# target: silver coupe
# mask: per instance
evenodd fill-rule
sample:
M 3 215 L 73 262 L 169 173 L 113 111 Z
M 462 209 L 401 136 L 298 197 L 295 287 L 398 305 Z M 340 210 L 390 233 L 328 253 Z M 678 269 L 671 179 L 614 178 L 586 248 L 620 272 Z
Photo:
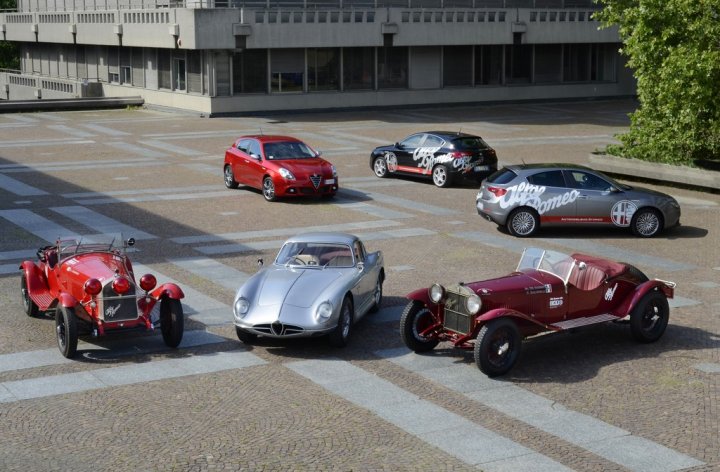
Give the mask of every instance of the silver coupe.
M 342 347 L 346 345 L 353 325 L 367 313 L 378 310 L 382 301 L 382 286 L 385 276 L 382 251 L 368 253 L 358 236 L 344 233 L 324 232 L 301 234 L 289 239 L 284 243 L 272 265 L 261 269 L 241 286 L 235 297 L 233 307 L 235 325 L 238 338 L 245 343 L 251 343 L 259 336 L 274 338 L 309 337 L 326 335 L 332 345 Z

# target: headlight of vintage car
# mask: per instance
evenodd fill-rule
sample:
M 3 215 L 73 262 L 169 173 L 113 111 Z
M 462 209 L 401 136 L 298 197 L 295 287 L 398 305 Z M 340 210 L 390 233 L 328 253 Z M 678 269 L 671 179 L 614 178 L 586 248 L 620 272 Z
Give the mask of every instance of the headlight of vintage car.
M 434 284 L 428 289 L 429 296 L 433 303 L 440 303 L 445 295 L 445 291 L 444 287 L 439 284 Z
M 280 168 L 278 172 L 284 179 L 289 180 L 295 180 L 295 176 L 288 170 L 284 168 Z
M 322 321 L 326 321 L 332 315 L 333 309 L 332 303 L 329 301 L 325 301 L 318 305 L 315 315 L 315 319 L 319 322 Z
M 237 318 L 243 318 L 247 314 L 249 310 L 250 304 L 248 300 L 240 296 L 235 302 L 234 307 L 234 313 Z
M 481 298 L 477 295 L 472 295 L 466 299 L 465 303 L 465 307 L 469 314 L 475 314 L 479 312 L 482 306 Z

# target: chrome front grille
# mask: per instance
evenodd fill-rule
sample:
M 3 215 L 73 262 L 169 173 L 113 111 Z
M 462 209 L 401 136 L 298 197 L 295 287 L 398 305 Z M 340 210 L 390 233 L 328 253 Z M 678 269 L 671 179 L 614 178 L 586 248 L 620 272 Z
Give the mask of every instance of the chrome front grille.
M 271 336 L 279 337 L 284 336 L 290 336 L 304 333 L 304 328 L 298 326 L 285 324 L 279 322 L 275 322 L 270 324 L 260 324 L 252 326 L 252 329 L 258 332 Z
M 121 296 L 117 295 L 112 288 L 110 283 L 103 288 L 99 301 L 99 318 L 107 322 L 134 320 L 138 318 L 138 312 L 137 299 L 135 291 L 135 287 L 131 284 L 130 290 L 125 294 Z
M 322 176 L 317 174 L 314 174 L 310 176 L 310 180 L 312 183 L 315 189 L 317 190 L 319 186 L 322 181 Z
M 448 291 L 446 295 L 446 298 L 444 310 L 444 319 L 443 324 L 445 328 L 462 334 L 466 334 L 470 332 L 472 316 L 467 312 L 466 303 L 467 296 L 460 294 Z

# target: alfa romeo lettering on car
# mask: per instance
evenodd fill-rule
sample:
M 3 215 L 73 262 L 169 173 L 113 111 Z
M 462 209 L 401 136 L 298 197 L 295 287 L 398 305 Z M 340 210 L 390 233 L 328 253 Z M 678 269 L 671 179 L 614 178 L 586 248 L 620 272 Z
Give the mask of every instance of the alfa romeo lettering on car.
M 679 204 L 672 196 L 656 191 L 622 184 L 603 174 L 583 166 L 567 164 L 530 164 L 507 166 L 488 177 L 482 184 L 476 197 L 476 205 L 478 214 L 500 226 L 505 226 L 510 233 L 519 237 L 531 236 L 542 226 L 569 225 L 605 225 L 631 229 L 634 234 L 640 237 L 652 237 L 664 229 L 678 225 L 681 212 Z

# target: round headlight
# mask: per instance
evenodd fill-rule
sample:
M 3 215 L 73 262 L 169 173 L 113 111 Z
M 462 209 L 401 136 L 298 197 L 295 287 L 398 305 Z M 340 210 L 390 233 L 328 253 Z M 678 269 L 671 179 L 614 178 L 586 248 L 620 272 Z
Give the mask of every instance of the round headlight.
M 102 289 L 102 284 L 98 279 L 92 278 L 85 282 L 84 287 L 85 292 L 90 295 L 94 296 L 100 293 Z
M 437 304 L 441 302 L 445 295 L 445 289 L 441 285 L 437 284 L 433 284 L 428 290 L 429 296 L 433 303 Z
M 249 311 L 250 305 L 247 299 L 241 297 L 236 300 L 234 306 L 234 311 L 236 316 L 241 318 L 245 316 Z
M 316 311 L 316 315 L 315 317 L 317 321 L 324 321 L 330 318 L 332 314 L 333 310 L 332 304 L 328 301 L 326 301 L 321 303 L 318 307 Z
M 472 295 L 467 298 L 465 303 L 468 313 L 473 314 L 473 315 L 479 312 L 482 306 L 481 298 L 477 295 Z
M 142 289 L 147 292 L 151 290 L 156 286 L 157 282 L 156 278 L 151 274 L 146 274 L 141 277 L 141 278 L 139 283 Z
M 126 293 L 130 290 L 130 283 L 128 279 L 122 276 L 119 276 L 114 279 L 112 283 L 112 288 L 118 295 L 122 295 Z

